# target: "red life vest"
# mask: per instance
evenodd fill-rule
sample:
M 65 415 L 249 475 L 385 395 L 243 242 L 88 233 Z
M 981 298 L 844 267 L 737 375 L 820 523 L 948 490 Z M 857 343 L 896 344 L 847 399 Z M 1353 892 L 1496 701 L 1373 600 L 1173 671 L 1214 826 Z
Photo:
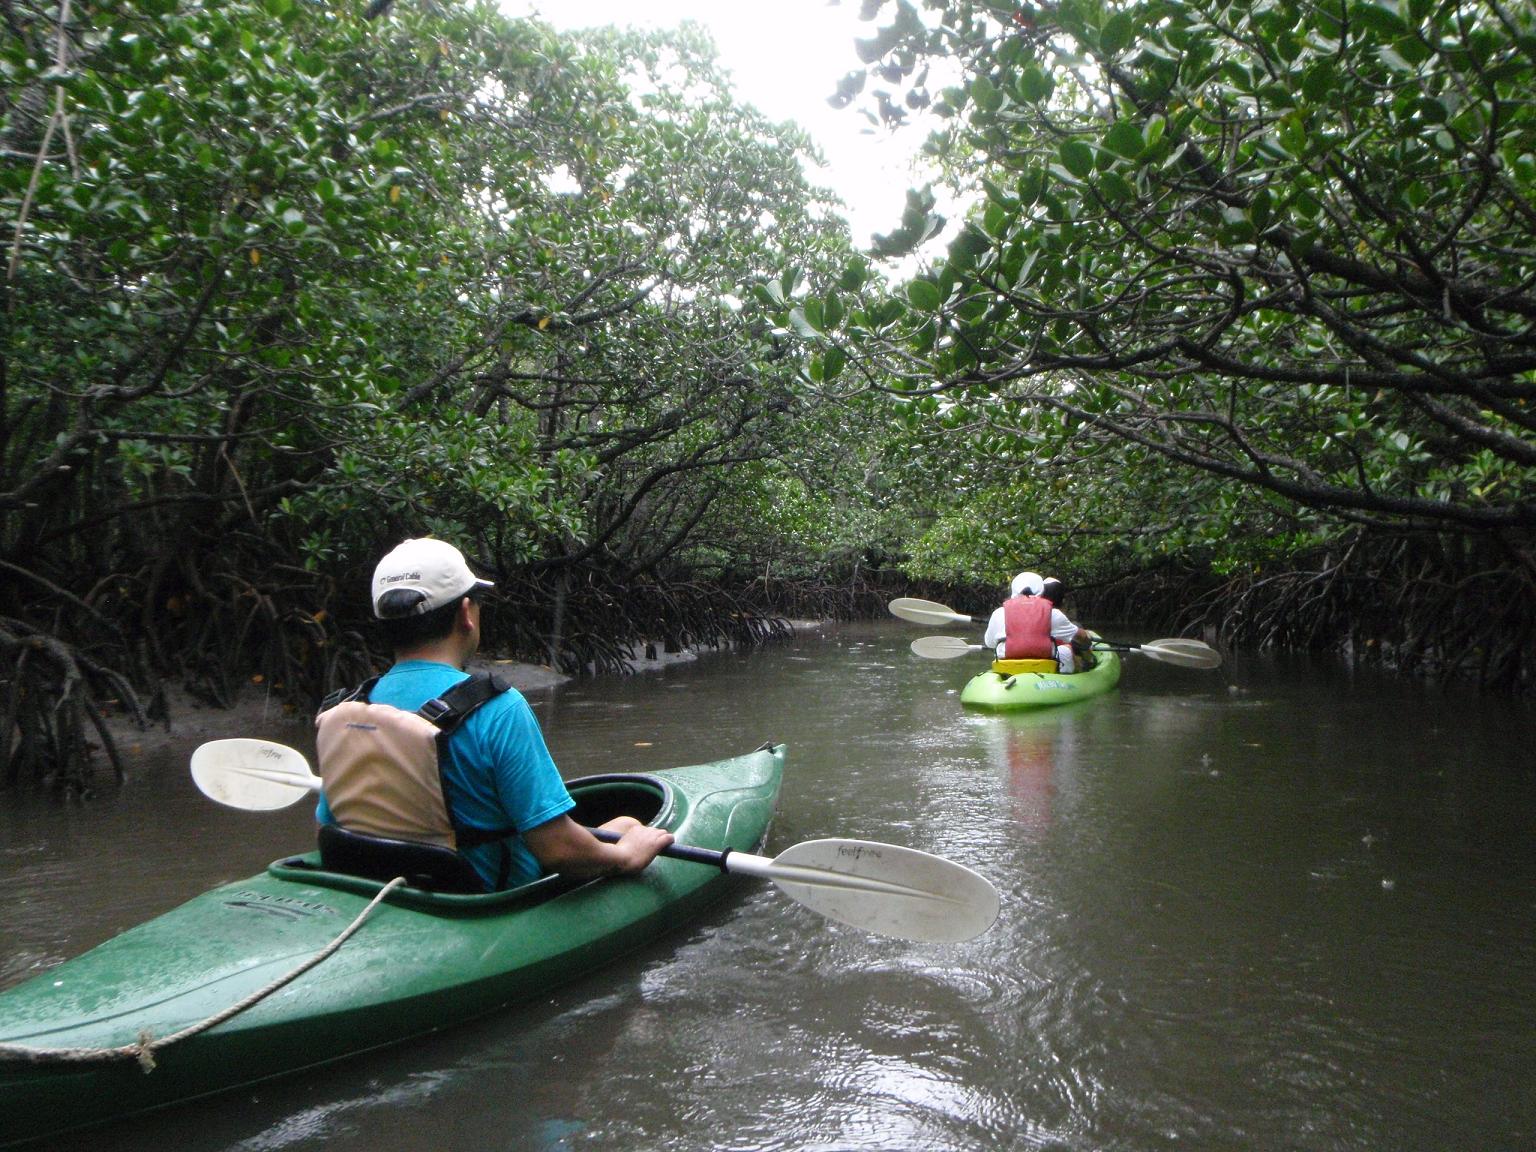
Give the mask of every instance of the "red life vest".
M 1005 659 L 1047 659 L 1055 656 L 1054 643 L 1051 636 L 1051 616 L 1054 605 L 1042 596 L 1018 596 L 1004 602 Z

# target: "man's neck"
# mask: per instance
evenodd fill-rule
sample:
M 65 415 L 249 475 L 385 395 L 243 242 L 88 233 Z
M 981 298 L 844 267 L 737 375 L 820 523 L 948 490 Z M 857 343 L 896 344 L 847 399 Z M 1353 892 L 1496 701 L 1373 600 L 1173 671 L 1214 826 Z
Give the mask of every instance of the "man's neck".
M 460 645 L 450 640 L 438 641 L 407 649 L 397 649 L 394 654 L 394 662 L 419 661 L 441 663 L 462 669 L 467 660 Z

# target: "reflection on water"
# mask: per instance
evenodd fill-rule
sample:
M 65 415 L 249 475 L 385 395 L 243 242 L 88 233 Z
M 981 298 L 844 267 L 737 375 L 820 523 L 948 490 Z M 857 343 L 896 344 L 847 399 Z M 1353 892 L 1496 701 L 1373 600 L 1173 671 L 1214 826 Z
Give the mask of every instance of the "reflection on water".
M 1018 835 L 1037 840 L 1050 828 L 1055 796 L 1059 788 L 1072 792 L 1078 767 L 1077 759 L 1081 738 L 1078 730 L 1086 715 L 1095 710 L 1100 701 L 1093 699 L 1037 710 L 993 715 L 979 726 L 982 741 L 987 745 L 990 760 L 1005 781 L 1010 802 L 1009 810 Z
M 580 684 L 532 699 L 566 775 L 692 763 L 778 739 L 790 744 L 786 786 L 769 851 L 822 835 L 887 840 L 946 855 L 987 874 L 1004 894 L 1000 922 L 981 940 L 946 947 L 889 941 L 826 922 L 768 887 L 748 886 L 685 932 L 540 1001 L 421 1042 L 91 1135 L 101 1152 L 163 1144 L 181 1149 L 679 1149 L 1495 1149 L 1536 1147 L 1536 996 L 1536 767 L 1529 709 L 1294 661 L 1242 659 L 1209 673 L 1129 659 L 1116 692 L 1054 710 L 1004 716 L 966 712 L 957 701 L 969 663 L 924 661 L 906 651 L 913 629 L 885 622 L 802 635 L 792 648 L 711 658 L 650 677 Z M 1 809 L 0 982 L 11 982 L 216 882 L 246 874 L 308 838 L 307 813 L 231 814 L 200 800 L 174 758 L 122 795 L 81 809 L 10 798 Z

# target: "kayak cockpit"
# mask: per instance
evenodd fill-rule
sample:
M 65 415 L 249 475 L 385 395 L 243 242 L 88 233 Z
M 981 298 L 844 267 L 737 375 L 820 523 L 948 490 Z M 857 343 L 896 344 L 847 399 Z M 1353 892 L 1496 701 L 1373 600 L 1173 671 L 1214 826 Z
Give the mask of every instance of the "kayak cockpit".
M 478 880 L 467 860 L 449 848 L 363 836 L 330 826 L 319 829 L 319 850 L 283 858 L 268 865 L 267 874 L 281 880 L 349 892 L 371 897 L 397 876 L 405 876 L 407 883 L 390 894 L 390 902 L 433 911 L 504 911 L 510 906 L 536 905 L 590 881 L 551 875 L 510 890 L 487 893 L 478 890 Z M 569 781 L 567 786 L 576 805 L 569 816 L 590 828 L 622 815 L 665 827 L 676 819 L 676 803 L 671 787 L 659 777 L 637 774 L 603 774 Z

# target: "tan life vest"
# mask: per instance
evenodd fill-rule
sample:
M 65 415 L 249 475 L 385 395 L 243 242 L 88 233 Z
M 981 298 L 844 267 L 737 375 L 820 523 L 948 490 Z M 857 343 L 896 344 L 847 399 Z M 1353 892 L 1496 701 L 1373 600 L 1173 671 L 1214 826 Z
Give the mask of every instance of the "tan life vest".
M 339 692 L 327 698 L 316 718 L 318 766 L 328 806 L 335 821 L 348 830 L 382 838 L 420 842 L 450 848 L 487 843 L 513 834 L 515 829 L 486 830 L 461 828 L 455 823 L 443 789 L 440 764 L 447 738 L 474 709 L 508 687 L 497 679 L 482 675 L 466 679 L 414 712 L 368 701 L 375 679 L 350 692 Z

